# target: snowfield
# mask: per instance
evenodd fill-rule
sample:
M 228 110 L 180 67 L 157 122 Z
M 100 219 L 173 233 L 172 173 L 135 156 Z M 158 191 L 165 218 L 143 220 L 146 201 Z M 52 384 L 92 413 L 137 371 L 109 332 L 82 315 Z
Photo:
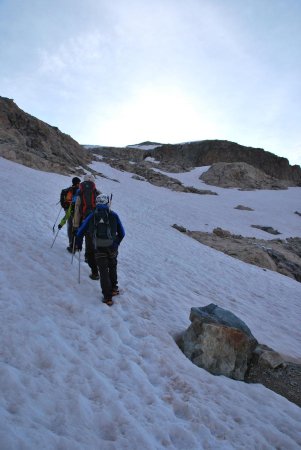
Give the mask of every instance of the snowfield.
M 102 192 L 113 193 L 112 209 L 119 214 L 126 232 L 119 254 L 119 284 L 122 292 L 111 309 L 102 303 L 99 282 L 90 280 L 88 265 L 81 263 L 81 283 L 78 283 L 78 259 L 66 252 L 67 241 L 66 228 L 62 229 L 52 249 L 52 228 L 59 211 L 58 199 L 61 189 L 70 185 L 71 177 L 37 171 L 0 158 L 0 173 L 2 196 L 0 211 L 2 222 L 0 290 L 1 297 L 0 450 L 112 450 L 275 449 L 292 450 L 301 448 L 301 411 L 299 407 L 261 385 L 248 384 L 212 375 L 192 364 L 175 345 L 175 337 L 189 326 L 190 307 L 214 303 L 231 311 L 245 321 L 259 342 L 267 344 L 287 357 L 301 361 L 301 284 L 285 276 L 244 263 L 203 245 L 172 228 L 173 223 L 195 230 L 209 231 L 218 226 L 238 234 L 268 239 L 275 237 L 250 226 L 253 224 L 273 227 L 283 233 L 278 237 L 301 236 L 301 218 L 293 212 L 301 209 L 301 187 L 282 191 L 240 191 L 206 186 L 198 177 L 205 168 L 197 168 L 187 174 L 170 174 L 185 184 L 218 192 L 218 197 L 175 192 L 132 179 L 131 174 L 113 169 L 100 161 L 93 164 L 93 168 L 120 182 L 98 177 L 96 185 Z M 234 209 L 240 203 L 256 211 L 242 211 Z

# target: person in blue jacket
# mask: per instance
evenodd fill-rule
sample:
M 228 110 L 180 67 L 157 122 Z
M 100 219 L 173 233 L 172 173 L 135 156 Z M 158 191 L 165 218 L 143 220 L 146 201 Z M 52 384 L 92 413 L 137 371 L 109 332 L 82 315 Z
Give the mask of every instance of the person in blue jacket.
M 78 250 L 82 249 L 83 236 L 87 232 L 91 235 L 93 242 L 95 254 L 95 258 L 99 274 L 99 277 L 97 272 L 89 274 L 90 278 L 96 280 L 100 277 L 100 283 L 103 296 L 103 302 L 110 306 L 113 304 L 112 296 L 119 295 L 117 271 L 117 264 L 118 248 L 125 235 L 124 229 L 118 214 L 110 209 L 110 197 L 105 194 L 101 194 L 96 197 L 96 207 L 95 211 L 91 212 L 83 222 L 77 231 L 76 236 L 76 245 Z

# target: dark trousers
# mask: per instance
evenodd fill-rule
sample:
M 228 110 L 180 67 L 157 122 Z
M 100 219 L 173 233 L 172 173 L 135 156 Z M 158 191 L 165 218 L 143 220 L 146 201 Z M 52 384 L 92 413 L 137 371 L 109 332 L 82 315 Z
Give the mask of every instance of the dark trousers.
M 70 216 L 67 222 L 67 232 L 69 241 L 69 245 L 72 249 L 73 245 L 73 216 Z
M 85 257 L 87 258 L 87 262 L 93 274 L 97 274 L 98 270 L 95 257 L 95 250 L 94 248 L 92 236 L 91 237 L 90 233 L 86 232 L 84 236 L 85 236 Z
M 117 278 L 117 261 L 118 251 L 107 248 L 98 248 L 95 252 L 95 256 L 97 265 L 100 277 L 100 283 L 102 292 L 105 299 L 112 299 L 112 288 L 116 288 L 118 283 Z

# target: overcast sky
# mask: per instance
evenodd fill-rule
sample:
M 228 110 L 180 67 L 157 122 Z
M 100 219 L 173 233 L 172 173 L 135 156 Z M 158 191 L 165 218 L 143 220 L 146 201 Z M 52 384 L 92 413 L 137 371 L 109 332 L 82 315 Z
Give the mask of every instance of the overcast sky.
M 123 146 L 148 140 L 165 143 L 174 143 L 207 139 L 225 139 L 266 150 L 288 158 L 292 164 L 301 164 L 301 72 L 301 0 L 59 0 L 0 0 L 0 95 L 14 99 L 18 107 L 69 134 L 81 144 L 93 144 Z

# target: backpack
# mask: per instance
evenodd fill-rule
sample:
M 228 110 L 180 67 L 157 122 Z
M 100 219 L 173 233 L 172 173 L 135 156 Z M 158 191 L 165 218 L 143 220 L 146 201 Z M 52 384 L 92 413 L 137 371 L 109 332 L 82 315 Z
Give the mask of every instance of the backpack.
M 60 196 L 60 203 L 61 205 L 64 210 L 68 209 L 72 201 L 73 196 L 73 192 L 72 187 L 67 187 L 69 188 L 62 189 Z
M 113 244 L 114 240 L 113 235 L 112 225 L 110 222 L 109 211 L 105 208 L 96 211 L 93 218 L 93 222 L 94 226 L 93 229 L 94 230 L 93 234 L 93 238 L 94 248 L 96 249 L 99 247 L 109 247 Z
M 81 214 L 82 218 L 84 218 L 89 214 L 95 210 L 96 206 L 96 187 L 94 182 L 90 181 L 85 181 L 81 183 L 80 182 L 79 188 L 80 190 L 79 195 L 81 199 Z

